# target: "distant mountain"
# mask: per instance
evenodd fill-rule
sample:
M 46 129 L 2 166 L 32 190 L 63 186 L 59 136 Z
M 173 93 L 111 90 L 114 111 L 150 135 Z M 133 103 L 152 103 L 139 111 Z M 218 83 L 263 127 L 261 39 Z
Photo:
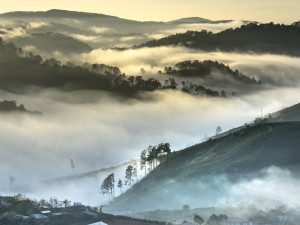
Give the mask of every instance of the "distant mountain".
M 143 180 L 136 184 L 124 194 L 116 198 L 112 203 L 107 206 L 107 210 L 112 211 L 122 209 L 126 207 L 134 211 L 142 211 L 159 209 L 172 209 L 181 208 L 182 205 L 187 204 L 191 205 L 192 207 L 212 205 L 218 201 L 218 199 L 226 197 L 229 186 L 239 182 L 254 178 L 258 178 L 262 176 L 261 171 L 265 168 L 276 166 L 282 168 L 288 168 L 292 171 L 299 171 L 300 166 L 300 122 L 287 122 L 283 123 L 262 123 L 251 125 L 222 137 L 189 147 L 181 151 L 172 153 L 164 162 L 146 176 Z
M 103 17 L 118 18 L 116 17 L 103 14 L 93 13 L 81 12 L 64 10 L 54 9 L 50 9 L 52 10 L 44 11 L 17 11 L 0 14 L 0 17 L 11 17 L 15 18 L 22 17 L 49 17 L 68 18 L 99 18 Z
M 242 25 L 240 28 L 232 29 L 228 29 L 215 34 L 211 32 L 205 31 L 197 32 L 199 31 L 188 31 L 185 33 L 181 33 L 156 40 L 153 40 L 139 46 L 140 47 L 151 47 L 177 45 L 204 50 L 205 51 L 223 51 L 230 52 L 234 51 L 245 52 L 266 53 L 281 54 L 286 54 L 296 56 L 300 56 L 300 47 L 299 43 L 300 31 L 300 27 L 295 24 L 291 25 L 276 24 L 272 23 L 264 24 L 251 23 L 246 25 Z
M 83 42 L 63 34 L 51 32 L 46 32 L 48 33 L 34 33 L 28 36 L 21 36 L 14 38 L 10 39 L 10 41 L 12 41 L 18 46 L 24 48 L 22 47 L 29 46 L 34 46 L 38 50 L 44 52 L 52 52 L 57 51 L 68 54 L 73 53 L 79 53 L 90 52 L 92 49 L 89 45 Z
M 53 10 L 35 12 L 31 11 L 25 11 L 9 12 L 0 14 L 0 18 L 12 20 L 20 20 L 29 22 L 32 21 L 44 22 L 61 23 L 81 29 L 87 29 L 93 27 L 106 27 L 111 28 L 119 33 L 131 33 L 133 32 L 143 34 L 151 34 L 160 33 L 165 30 L 172 30 L 177 28 L 182 25 L 192 23 L 206 24 L 208 23 L 212 24 L 225 23 L 230 22 L 230 20 L 213 21 L 205 19 L 198 17 L 184 18 L 168 22 L 156 21 L 141 21 L 131 20 L 103 14 L 71 11 L 64 10 L 52 9 Z
M 209 23 L 213 24 L 220 23 L 228 23 L 233 21 L 231 20 L 226 20 L 214 21 L 207 19 L 199 17 L 186 17 L 188 18 L 183 18 L 176 20 L 170 21 L 167 23 L 176 24 L 193 23 Z

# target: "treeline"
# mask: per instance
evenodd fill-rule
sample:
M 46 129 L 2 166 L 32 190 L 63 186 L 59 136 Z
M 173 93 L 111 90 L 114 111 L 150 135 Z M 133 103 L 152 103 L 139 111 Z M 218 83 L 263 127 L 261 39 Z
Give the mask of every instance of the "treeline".
M 140 219 L 136 219 L 124 216 L 116 216 L 102 212 L 102 206 L 99 210 L 95 207 L 86 206 L 80 203 L 72 203 L 68 200 L 60 201 L 55 198 L 50 198 L 48 201 L 43 199 L 38 201 L 29 199 L 19 194 L 15 196 L 0 196 L 0 224 L 11 225 L 21 224 L 36 225 L 74 225 L 91 224 L 102 221 L 108 224 L 115 223 L 116 220 L 118 223 L 134 223 L 157 224 L 167 224 L 164 222 L 152 221 Z
M 141 91 L 151 91 L 169 89 L 177 89 L 177 84 L 173 77 L 165 80 L 163 85 L 158 79 L 150 78 L 146 79 L 141 76 L 127 76 L 121 73 L 120 68 L 108 66 L 101 64 L 85 64 L 82 66 L 77 66 L 72 63 L 68 63 L 64 65 L 59 61 L 53 58 L 43 60 L 39 55 L 35 55 L 31 53 L 25 52 L 20 48 L 18 48 L 12 43 L 4 43 L 0 37 L 0 64 L 1 68 L 0 75 L 0 88 L 17 92 L 24 89 L 26 87 L 35 86 L 45 88 L 58 88 L 65 91 L 70 91 L 84 89 L 109 91 L 119 95 L 130 96 L 134 96 Z M 219 94 L 210 95 L 209 91 L 205 93 L 208 96 L 219 96 Z
M 236 51 L 247 52 L 266 53 L 285 54 L 299 56 L 300 52 L 299 38 L 300 36 L 300 26 L 295 23 L 291 25 L 277 24 L 272 23 L 265 23 L 267 24 L 250 23 L 235 29 L 228 29 L 218 33 L 214 33 L 204 30 L 200 31 L 188 31 L 184 33 L 179 33 L 160 39 L 147 42 L 137 47 L 150 47 L 174 45 L 178 45 L 210 51 Z
M 197 60 L 192 61 L 190 60 L 186 60 L 188 61 L 183 61 L 178 63 L 173 67 L 165 67 L 164 69 L 164 73 L 171 75 L 182 77 L 193 77 L 204 78 L 212 74 L 212 72 L 217 71 L 223 74 L 224 75 L 228 75 L 234 79 L 238 81 L 242 82 L 246 84 L 262 84 L 261 80 L 255 80 L 257 79 L 253 76 L 248 76 L 242 73 L 238 70 L 233 71 L 230 67 L 216 61 L 207 60 L 203 61 L 202 62 Z
M 140 162 L 141 170 L 145 168 L 145 176 L 147 173 L 147 166 L 149 171 L 153 169 L 164 159 L 171 153 L 170 143 L 161 143 L 155 146 L 148 145 L 147 149 L 142 150 L 140 156 Z M 136 167 L 130 165 L 126 167 L 125 173 L 124 180 L 119 178 L 117 182 L 117 186 L 119 189 L 119 194 L 123 193 L 123 187 L 126 186 L 129 188 L 135 183 L 133 182 L 138 182 L 138 171 Z M 108 196 L 110 201 L 115 197 L 115 189 L 116 183 L 115 174 L 111 173 L 104 179 L 101 185 L 100 190 L 101 193 Z
M 133 183 L 138 181 L 138 179 L 137 168 L 132 166 L 133 165 L 128 165 L 125 171 L 125 179 L 123 180 L 119 178 L 117 184 L 118 189 L 119 187 L 120 194 L 123 193 L 123 187 L 126 186 L 129 188 L 131 187 Z M 115 175 L 116 174 L 112 173 L 108 175 L 103 181 L 100 188 L 100 192 L 104 195 L 108 195 L 110 201 L 111 200 L 115 197 Z
M 22 104 L 18 106 L 16 102 L 17 101 L 11 101 L 5 100 L 1 102 L 0 103 L 0 112 L 21 112 L 37 114 L 41 114 L 40 112 L 34 111 L 30 111 L 25 108 L 23 104 Z

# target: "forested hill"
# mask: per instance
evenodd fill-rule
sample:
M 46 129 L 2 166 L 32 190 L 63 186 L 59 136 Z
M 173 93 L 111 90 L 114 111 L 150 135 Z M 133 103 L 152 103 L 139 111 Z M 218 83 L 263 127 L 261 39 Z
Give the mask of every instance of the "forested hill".
M 108 206 L 107 210 L 116 210 L 128 207 L 134 211 L 153 210 L 158 208 L 162 209 L 179 208 L 184 204 L 189 204 L 195 206 L 213 205 L 219 198 L 226 197 L 226 188 L 242 179 L 261 176 L 260 170 L 273 166 L 277 166 L 283 168 L 288 168 L 294 171 L 298 171 L 300 163 L 300 122 L 288 122 L 284 123 L 259 123 L 252 126 L 248 126 L 238 131 L 217 139 L 207 141 L 203 143 L 189 147 L 181 151 L 172 153 L 169 158 L 146 176 L 143 180 L 136 184 L 124 194 L 118 197 Z M 226 174 L 227 180 L 222 176 Z
M 192 61 L 190 60 L 186 60 L 188 61 L 184 61 L 177 63 L 176 63 L 174 67 L 165 67 L 165 73 L 168 74 L 181 77 L 193 77 L 204 78 L 208 76 L 212 75 L 213 72 L 219 72 L 223 75 L 225 76 L 227 75 L 233 79 L 240 82 L 247 84 L 260 84 L 263 82 L 260 80 L 256 80 L 256 78 L 252 76 L 248 76 L 244 74 L 237 70 L 233 71 L 230 67 L 216 61 L 207 60 L 203 61 L 202 62 L 197 60 Z
M 0 112 L 17 112 L 26 113 L 41 114 L 40 112 L 27 110 L 23 104 L 22 104 L 18 106 L 16 102 L 17 101 L 11 101 L 5 100 L 0 102 Z
M 77 66 L 71 63 L 64 65 L 59 61 L 53 58 L 44 60 L 39 56 L 28 52 L 24 52 L 21 48 L 16 47 L 13 43 L 4 43 L 0 37 L 0 88 L 11 91 L 18 92 L 33 86 L 45 89 L 48 88 L 56 88 L 64 91 L 85 90 L 99 90 L 108 91 L 115 94 L 130 97 L 136 97 L 139 92 L 149 92 L 159 90 L 166 90 L 170 89 L 177 90 L 177 84 L 174 78 L 170 77 L 162 84 L 158 79 L 152 78 L 145 79 L 141 76 L 127 76 L 121 73 L 120 68 L 101 64 L 86 64 L 82 66 Z M 197 85 L 201 90 L 196 95 L 217 97 L 222 95 L 217 91 Z
M 272 23 L 264 24 L 250 23 L 235 29 L 229 29 L 215 34 L 204 30 L 199 32 L 197 31 L 188 31 L 185 33 L 180 33 L 160 39 L 147 42 L 138 47 L 150 47 L 174 45 L 178 45 L 209 51 L 215 51 L 215 50 L 231 52 L 232 51 L 263 53 L 285 54 L 299 56 L 300 54 L 300 47 L 299 43 L 300 35 L 300 28 L 298 24 L 294 23 L 291 25 L 276 24 Z

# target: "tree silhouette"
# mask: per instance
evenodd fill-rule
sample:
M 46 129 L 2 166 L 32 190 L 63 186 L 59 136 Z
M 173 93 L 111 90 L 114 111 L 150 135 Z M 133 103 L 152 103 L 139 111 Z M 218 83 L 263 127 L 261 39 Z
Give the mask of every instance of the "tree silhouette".
M 216 129 L 216 135 L 220 134 L 222 131 L 222 129 L 219 125 Z

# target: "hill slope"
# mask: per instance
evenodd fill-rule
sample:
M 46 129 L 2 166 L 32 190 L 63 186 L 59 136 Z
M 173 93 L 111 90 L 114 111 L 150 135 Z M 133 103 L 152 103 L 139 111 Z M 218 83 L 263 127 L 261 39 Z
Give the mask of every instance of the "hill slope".
M 57 51 L 62 52 L 67 54 L 72 53 L 79 53 L 90 52 L 92 49 L 89 45 L 83 42 L 59 33 L 48 32 L 46 33 L 35 33 L 30 35 L 30 36 L 19 37 L 9 40 L 15 43 L 18 47 L 33 46 L 37 48 L 37 49 L 43 52 L 52 52 Z M 73 47 L 76 46 L 75 48 Z
M 246 52 L 269 53 L 295 55 L 300 56 L 300 49 L 298 42 L 300 35 L 300 27 L 295 24 L 291 25 L 274 24 L 274 23 L 265 24 L 249 23 L 233 30 L 232 28 L 215 34 L 204 30 L 200 32 L 194 31 L 188 31 L 185 33 L 181 33 L 156 40 L 150 41 L 140 46 L 141 47 L 150 47 L 174 45 L 182 45 L 188 47 L 200 49 L 207 51 L 235 51 Z
M 228 187 L 242 180 L 263 176 L 262 169 L 272 166 L 276 166 L 282 168 L 288 168 L 294 171 L 299 167 L 300 157 L 300 142 L 299 138 L 300 132 L 300 122 L 295 122 L 291 123 L 274 123 L 258 124 L 253 126 L 249 126 L 239 131 L 220 138 L 196 145 L 175 153 L 172 153 L 168 159 L 154 170 L 139 183 L 135 185 L 124 194 L 117 198 L 108 206 L 107 210 L 116 210 L 128 207 L 134 211 L 140 211 L 161 208 L 159 209 L 181 208 L 182 205 L 187 203 L 193 206 L 200 206 L 215 205 L 219 199 L 223 198 L 228 192 Z

